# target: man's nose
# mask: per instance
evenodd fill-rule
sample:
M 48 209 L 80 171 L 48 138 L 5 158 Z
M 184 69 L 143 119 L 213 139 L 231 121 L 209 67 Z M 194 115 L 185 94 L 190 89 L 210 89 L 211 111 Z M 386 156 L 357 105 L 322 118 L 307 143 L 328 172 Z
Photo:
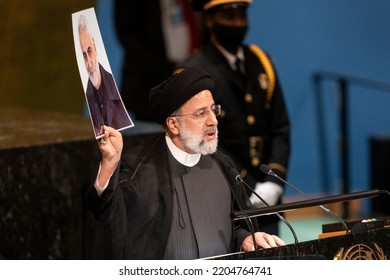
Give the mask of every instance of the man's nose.
M 210 113 L 207 119 L 207 123 L 208 125 L 213 124 L 211 125 L 216 125 L 218 124 L 218 120 L 216 115 L 211 111 L 210 112 Z
M 91 67 L 93 63 L 91 62 L 93 61 L 91 56 L 88 55 L 86 59 L 88 69 L 89 68 Z

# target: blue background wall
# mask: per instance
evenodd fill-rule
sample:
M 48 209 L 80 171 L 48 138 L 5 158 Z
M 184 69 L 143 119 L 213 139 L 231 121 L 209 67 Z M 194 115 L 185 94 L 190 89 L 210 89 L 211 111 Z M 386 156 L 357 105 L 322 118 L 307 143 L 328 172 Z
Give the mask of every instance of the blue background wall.
M 340 192 L 340 156 L 338 112 L 339 100 L 335 86 L 328 82 L 322 91 L 324 104 L 323 108 L 326 125 L 326 134 L 318 132 L 318 114 L 316 110 L 315 93 L 312 76 L 315 71 L 323 70 L 372 79 L 385 82 L 390 81 L 390 71 L 389 67 L 390 57 L 389 47 L 390 39 L 390 2 L 385 0 L 330 0 L 324 1 L 302 0 L 298 1 L 278 0 L 255 0 L 251 10 L 252 27 L 247 42 L 256 42 L 270 52 L 278 69 L 285 92 L 293 128 L 292 138 L 293 150 L 289 175 L 289 180 L 310 193 L 321 192 Z M 380 91 L 352 85 L 349 89 L 350 95 L 348 102 L 350 107 L 349 116 L 349 140 L 351 190 L 362 190 L 370 187 L 370 166 L 369 141 L 374 135 L 390 133 L 390 92 Z M 325 137 L 328 174 L 324 182 L 319 147 L 320 137 Z
M 386 83 L 390 81 L 390 71 L 389 67 L 390 57 L 390 0 L 328 0 L 324 1 L 306 0 L 293 1 L 289 0 L 254 0 L 250 12 L 251 25 L 247 39 L 247 43 L 256 43 L 270 53 L 279 73 L 291 117 L 292 129 L 292 154 L 288 180 L 310 195 L 341 193 L 341 178 L 340 137 L 338 111 L 339 101 L 336 85 L 332 80 L 327 80 L 322 83 L 322 97 L 325 126 L 325 132 L 320 132 L 318 124 L 319 112 L 316 106 L 316 93 L 312 77 L 316 71 L 330 71 Z M 348 102 L 350 107 L 349 116 L 349 141 L 351 191 L 365 190 L 370 188 L 370 156 L 369 141 L 372 137 L 380 135 L 390 135 L 390 92 L 365 87 L 356 84 L 349 87 L 350 95 Z M 118 44 L 112 21 L 112 1 L 100 0 L 96 8 L 102 35 L 116 81 L 120 83 L 122 50 Z M 321 156 L 320 143 L 323 138 L 325 142 L 325 157 Z M 287 189 L 287 195 L 297 194 Z

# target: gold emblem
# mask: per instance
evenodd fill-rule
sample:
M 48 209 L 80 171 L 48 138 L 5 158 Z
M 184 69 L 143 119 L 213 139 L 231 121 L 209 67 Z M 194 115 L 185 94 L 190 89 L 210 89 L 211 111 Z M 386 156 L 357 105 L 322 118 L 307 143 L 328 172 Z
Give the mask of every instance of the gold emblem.
M 248 173 L 247 169 L 242 169 L 240 173 L 240 175 L 243 179 L 244 178 L 246 177 Z
M 260 159 L 257 157 L 252 157 L 251 162 L 252 166 L 256 167 L 259 166 L 260 162 Z
M 258 79 L 259 84 L 261 89 L 266 90 L 268 88 L 269 82 L 268 76 L 264 73 L 260 73 L 262 74 L 259 74 Z
M 335 254 L 334 260 L 387 260 L 387 258 L 382 249 L 375 243 L 373 243 L 371 247 L 365 244 L 357 244 L 347 249 L 341 248 L 336 255 Z
M 251 103 L 253 101 L 253 97 L 251 93 L 246 93 L 244 97 L 246 103 Z
M 263 138 L 259 136 L 253 136 L 249 138 L 249 155 L 251 159 L 251 162 L 252 166 L 256 167 L 260 165 L 261 160 L 260 159 L 262 154 L 263 146 Z
M 247 122 L 249 125 L 253 125 L 254 124 L 256 120 L 254 116 L 252 115 L 248 115 L 247 118 Z

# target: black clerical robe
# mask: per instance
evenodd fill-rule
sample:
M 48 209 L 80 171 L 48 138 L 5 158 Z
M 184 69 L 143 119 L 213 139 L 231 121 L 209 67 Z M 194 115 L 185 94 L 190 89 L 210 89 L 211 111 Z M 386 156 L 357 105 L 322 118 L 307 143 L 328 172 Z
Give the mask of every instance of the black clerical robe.
M 96 172 L 91 183 L 86 190 L 85 199 L 84 254 L 85 259 L 163 259 L 172 223 L 173 201 L 173 187 L 168 159 L 169 150 L 164 139 L 164 134 L 162 134 L 149 143 L 144 143 L 127 150 L 125 145 L 120 165 L 113 175 L 107 188 L 99 198 L 93 185 L 96 178 Z M 231 160 L 219 151 L 211 156 L 220 168 L 229 184 L 232 197 L 231 210 L 240 210 L 247 209 L 248 199 L 244 187 L 237 183 L 229 171 L 235 167 Z M 239 248 L 244 237 L 249 235 L 248 228 L 245 219 L 233 223 L 233 247 Z

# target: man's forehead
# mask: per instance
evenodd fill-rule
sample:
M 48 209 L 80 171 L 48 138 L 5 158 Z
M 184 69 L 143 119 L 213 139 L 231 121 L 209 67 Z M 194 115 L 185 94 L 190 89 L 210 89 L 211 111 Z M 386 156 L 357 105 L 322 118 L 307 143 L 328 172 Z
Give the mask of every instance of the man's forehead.
M 89 31 L 82 31 L 84 32 L 80 32 L 79 36 L 80 42 L 80 44 L 85 46 L 86 47 L 92 47 L 93 43 L 93 39 L 88 32 Z
M 86 29 L 82 29 L 84 30 L 80 30 L 79 35 L 81 38 L 87 38 L 91 37 L 91 36 L 88 30 Z
M 212 103 L 214 102 L 212 94 L 210 90 L 202 90 L 189 99 L 185 104 L 183 104 L 182 108 L 199 107 L 209 106 L 208 105 L 208 103 Z

